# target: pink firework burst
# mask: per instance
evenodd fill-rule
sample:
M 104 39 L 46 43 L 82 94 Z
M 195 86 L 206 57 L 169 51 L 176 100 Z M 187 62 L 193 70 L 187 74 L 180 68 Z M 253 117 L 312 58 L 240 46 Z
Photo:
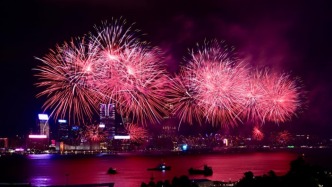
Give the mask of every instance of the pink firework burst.
M 181 74 L 182 83 L 183 93 L 187 93 L 187 95 L 190 100 L 178 100 L 179 103 L 185 101 L 188 106 L 188 101 L 195 104 L 191 107 L 199 107 L 199 112 L 201 108 L 203 113 L 206 118 L 209 121 L 214 125 L 222 125 L 226 127 L 229 125 L 233 125 L 239 120 L 240 104 L 243 99 L 244 86 L 247 79 L 247 68 L 241 63 L 233 57 L 231 51 L 223 43 L 219 43 L 215 40 L 210 43 L 206 43 L 201 50 L 200 48 L 196 51 L 191 51 L 190 57 L 187 61 L 188 64 L 182 68 L 182 76 Z M 183 107 L 182 109 L 177 109 L 177 113 L 180 110 L 186 110 L 181 113 L 189 112 L 188 107 Z M 174 103 L 175 106 L 179 106 L 182 104 Z M 197 115 L 192 117 L 197 117 L 201 115 Z M 196 110 L 190 109 L 192 111 Z
M 124 20 L 115 20 L 110 24 L 105 23 L 101 28 L 96 27 L 97 32 L 96 35 L 91 34 L 87 43 L 84 39 L 77 42 L 66 43 L 41 59 L 44 65 L 38 66 L 36 75 L 39 79 L 37 86 L 46 89 L 37 95 L 38 97 L 47 95 L 48 99 L 43 106 L 47 109 L 53 109 L 54 118 L 68 114 L 68 117 L 74 116 L 74 121 L 84 121 L 85 117 L 91 118 L 99 103 L 114 102 L 122 115 L 143 122 L 149 121 L 153 123 L 159 122 L 167 112 L 165 108 L 165 83 L 168 79 L 166 75 L 165 69 L 162 64 L 162 58 L 158 49 L 151 47 L 135 38 L 136 31 L 131 31 L 131 26 L 127 27 Z
M 140 142 L 148 137 L 148 131 L 144 128 L 136 124 L 126 124 L 125 127 L 126 131 L 129 133 L 131 141 L 132 140 L 138 142 Z
M 42 63 L 42 65 L 37 66 L 35 75 L 38 79 L 36 86 L 44 89 L 36 97 L 46 96 L 47 99 L 43 106 L 44 110 L 51 109 L 52 111 L 52 115 L 56 118 L 60 117 L 63 118 L 67 117 L 75 122 L 82 121 L 87 118 L 91 120 L 93 113 L 97 111 L 97 107 L 100 100 L 100 94 L 95 90 L 91 88 L 91 81 L 92 73 L 91 69 L 95 60 L 95 55 L 97 51 L 96 47 L 86 42 L 84 38 L 83 39 L 77 38 L 69 43 L 65 43 L 61 46 L 57 45 L 56 50 L 51 50 L 50 53 L 39 59 Z
M 278 123 L 287 121 L 292 117 L 301 106 L 301 99 L 302 95 L 301 90 L 296 81 L 291 79 L 289 75 L 285 74 L 277 74 L 266 69 L 261 71 L 254 71 L 251 75 L 247 85 L 244 94 L 243 110 L 241 114 L 242 117 L 250 121 L 260 123 L 265 123 L 266 121 L 270 121 Z
M 108 134 L 103 128 L 99 128 L 99 125 L 93 124 L 89 125 L 85 125 L 85 127 L 83 133 L 83 137 L 87 139 L 89 141 L 94 142 L 98 142 L 106 140 L 108 136 Z
M 261 130 L 257 127 L 254 127 L 252 133 L 253 140 L 254 139 L 259 141 L 263 140 L 264 136 L 264 135 Z
M 124 51 L 130 49 L 134 49 L 140 45 L 140 42 L 137 37 L 140 33 L 136 30 L 132 30 L 133 25 L 127 24 L 126 20 L 122 19 L 112 19 L 111 23 L 104 22 L 99 26 L 95 26 L 95 33 L 90 33 L 90 39 L 92 44 L 98 46 L 97 59 L 94 64 L 94 76 L 97 82 L 96 87 L 108 96 L 113 94 L 114 88 L 119 82 L 117 75 L 117 69 L 114 67 L 117 66 L 122 55 Z
M 295 80 L 292 80 L 289 75 L 285 74 L 279 75 L 275 73 L 267 74 L 267 73 L 263 75 L 262 83 L 264 88 L 266 92 L 265 98 L 266 106 L 264 109 L 265 111 L 263 115 L 266 120 L 272 121 L 277 123 L 282 122 L 289 120 L 292 116 L 296 114 L 297 109 L 299 109 L 301 105 L 301 94 L 300 87 L 296 84 Z
M 276 137 L 276 141 L 281 144 L 287 144 L 291 139 L 292 138 L 291 133 L 288 132 L 290 131 L 285 130 L 280 132 L 279 132 Z
M 154 123 L 158 123 L 167 113 L 165 107 L 165 92 L 166 90 L 165 83 L 167 79 L 165 68 L 162 63 L 161 53 L 158 49 L 149 46 L 133 37 L 139 33 L 131 30 L 131 26 L 126 29 L 118 25 L 119 21 L 110 25 L 104 24 L 103 28 L 97 29 L 96 37 L 91 37 L 99 47 L 98 59 L 95 63 L 98 70 L 95 75 L 95 80 L 99 80 L 96 86 L 101 93 L 109 100 L 116 103 L 119 113 L 125 117 L 129 117 L 144 124 L 148 121 Z
M 263 83 L 263 77 L 264 73 L 262 71 L 258 71 L 256 70 L 250 74 L 249 78 L 246 85 L 245 86 L 245 90 L 243 93 L 243 99 L 244 99 L 242 103 L 243 107 L 242 106 L 243 111 L 241 113 L 241 117 L 246 120 L 253 122 L 262 123 L 264 123 L 265 117 L 266 108 L 268 107 L 267 98 L 267 91 L 264 87 L 262 83 Z
M 198 95 L 197 95 L 208 119 L 213 124 L 234 124 L 240 119 L 238 115 L 241 108 L 240 102 L 243 100 L 242 95 L 243 97 L 244 86 L 247 80 L 247 74 L 246 70 L 242 64 L 240 63 L 236 65 L 220 62 L 222 63 L 216 64 L 212 64 L 212 66 L 207 65 L 207 67 L 203 68 L 203 71 L 197 75 L 197 86 L 199 90 Z M 208 61 L 205 63 L 209 63 Z
M 98 87 L 105 88 L 101 92 L 105 95 L 107 95 L 109 99 L 115 101 L 120 113 L 124 116 L 129 117 L 129 116 L 141 122 L 145 123 L 147 121 L 154 122 L 159 122 L 168 111 L 164 108 L 165 104 L 166 80 L 167 80 L 166 73 L 159 56 L 158 50 L 137 46 L 133 48 L 127 48 L 112 59 L 112 64 L 110 73 L 112 78 L 102 81 Z

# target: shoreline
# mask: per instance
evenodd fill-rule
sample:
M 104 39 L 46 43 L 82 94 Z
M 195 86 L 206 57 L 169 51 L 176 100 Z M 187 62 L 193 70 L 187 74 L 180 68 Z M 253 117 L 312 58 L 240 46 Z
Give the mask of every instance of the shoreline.
M 193 150 L 181 151 L 159 150 L 132 151 L 99 151 L 79 150 L 75 150 L 67 151 L 62 153 L 58 152 L 46 153 L 31 154 L 27 153 L 12 153 L 0 154 L 0 158 L 10 156 L 27 156 L 32 155 L 30 156 L 37 155 L 35 156 L 48 155 L 71 156 L 83 157 L 88 156 L 178 156 L 176 155 L 182 156 L 189 155 L 222 154 L 233 154 L 248 153 L 269 152 L 273 153 L 274 152 L 292 152 L 300 155 L 307 154 L 312 152 L 321 151 L 331 151 L 332 153 L 332 148 L 327 147 L 323 148 L 264 148 L 255 148 L 238 147 L 234 148 L 229 148 L 216 150 L 208 149 Z

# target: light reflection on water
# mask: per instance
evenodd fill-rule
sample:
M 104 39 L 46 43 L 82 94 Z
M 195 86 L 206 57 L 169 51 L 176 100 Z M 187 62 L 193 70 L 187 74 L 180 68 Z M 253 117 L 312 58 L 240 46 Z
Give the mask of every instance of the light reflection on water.
M 205 163 L 213 168 L 213 175 L 208 177 L 194 175 L 188 177 L 195 179 L 206 178 L 212 180 L 226 181 L 233 180 L 238 180 L 242 177 L 244 172 L 251 171 L 256 175 L 262 175 L 273 169 L 277 175 L 283 175 L 288 171 L 290 161 L 296 158 L 298 154 L 286 152 L 265 152 L 261 153 L 248 153 L 226 154 L 185 155 L 151 156 L 126 155 L 90 156 L 79 157 L 77 156 L 51 155 L 30 155 L 19 162 L 24 166 L 15 166 L 16 162 L 11 163 L 11 171 L 7 174 L 3 174 L 16 180 L 26 180 L 21 182 L 28 182 L 36 186 L 57 185 L 76 184 L 99 183 L 106 183 L 115 182 L 115 187 L 126 186 L 140 186 L 142 182 L 148 182 L 152 176 L 156 181 L 161 180 L 172 180 L 174 176 L 188 175 L 188 171 L 189 167 L 202 168 Z M 163 172 L 157 171 L 148 171 L 147 168 L 156 167 L 161 161 L 171 166 L 171 170 Z M 106 174 L 109 167 L 117 168 L 118 174 L 113 175 Z
M 53 155 L 51 154 L 31 154 L 27 156 L 29 159 L 49 159 L 53 157 Z
M 49 176 L 38 176 L 34 177 L 34 176 L 30 179 L 30 183 L 34 186 L 46 186 L 52 183 L 51 181 L 51 177 Z

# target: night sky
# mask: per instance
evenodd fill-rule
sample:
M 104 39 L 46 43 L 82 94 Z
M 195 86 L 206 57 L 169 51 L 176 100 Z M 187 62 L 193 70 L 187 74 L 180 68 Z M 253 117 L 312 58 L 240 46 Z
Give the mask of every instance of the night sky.
M 206 39 L 225 40 L 229 45 L 233 45 L 240 56 L 245 58 L 252 65 L 256 67 L 269 67 L 276 71 L 289 73 L 293 77 L 300 77 L 307 97 L 307 102 L 302 112 L 287 123 L 279 124 L 264 124 L 269 128 L 289 129 L 293 131 L 332 137 L 332 72 L 332 9 L 331 2 L 321 0 L 305 1 L 277 1 L 253 0 L 243 1 L 237 0 L 203 1 L 143 0 L 123 0 L 119 1 L 105 0 L 43 0 L 21 1 L 6 0 L 1 2 L 0 9 L 1 28 L 0 33 L 1 90 L 0 137 L 27 133 L 36 123 L 37 114 L 42 112 L 42 107 L 43 100 L 35 97 L 38 92 L 34 85 L 36 81 L 33 70 L 39 62 L 35 57 L 42 57 L 58 44 L 68 41 L 73 37 L 82 36 L 94 30 L 93 25 L 101 25 L 102 21 L 123 17 L 130 23 L 135 23 L 135 27 L 145 33 L 144 39 L 150 41 L 152 45 L 160 47 L 165 53 L 165 61 L 170 72 L 176 72 L 183 57 L 187 54 L 188 48 L 193 48 L 197 42 L 201 43 Z

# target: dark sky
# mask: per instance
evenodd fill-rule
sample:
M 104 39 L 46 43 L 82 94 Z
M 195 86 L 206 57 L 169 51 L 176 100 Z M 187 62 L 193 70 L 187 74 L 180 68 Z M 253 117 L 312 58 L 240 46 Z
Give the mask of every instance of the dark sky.
M 176 71 L 183 56 L 187 54 L 188 48 L 194 47 L 196 42 L 202 43 L 206 39 L 213 39 L 224 40 L 229 44 L 235 46 L 238 53 L 254 66 L 259 67 L 267 66 L 277 71 L 290 73 L 293 77 L 300 77 L 307 93 L 308 102 L 303 112 L 289 122 L 282 124 L 266 124 L 294 130 L 301 132 L 309 132 L 332 137 L 332 84 L 330 79 L 332 72 L 332 14 L 331 3 L 327 0 L 298 1 L 234 0 L 197 1 L 149 0 L 123 0 L 119 1 L 107 0 L 41 0 L 21 1 L 3 0 L 0 6 L 0 16 L 1 24 L 0 35 L 1 89 L 0 136 L 12 135 L 25 133 L 34 125 L 38 113 L 42 112 L 41 106 L 44 100 L 35 98 L 38 91 L 34 86 L 35 79 L 32 70 L 39 62 L 33 57 L 42 57 L 58 44 L 68 41 L 73 37 L 81 36 L 93 30 L 93 25 L 100 25 L 101 21 L 110 20 L 121 16 L 131 23 L 136 22 L 136 28 L 147 34 L 144 39 L 161 48 L 165 53 L 169 71 Z

